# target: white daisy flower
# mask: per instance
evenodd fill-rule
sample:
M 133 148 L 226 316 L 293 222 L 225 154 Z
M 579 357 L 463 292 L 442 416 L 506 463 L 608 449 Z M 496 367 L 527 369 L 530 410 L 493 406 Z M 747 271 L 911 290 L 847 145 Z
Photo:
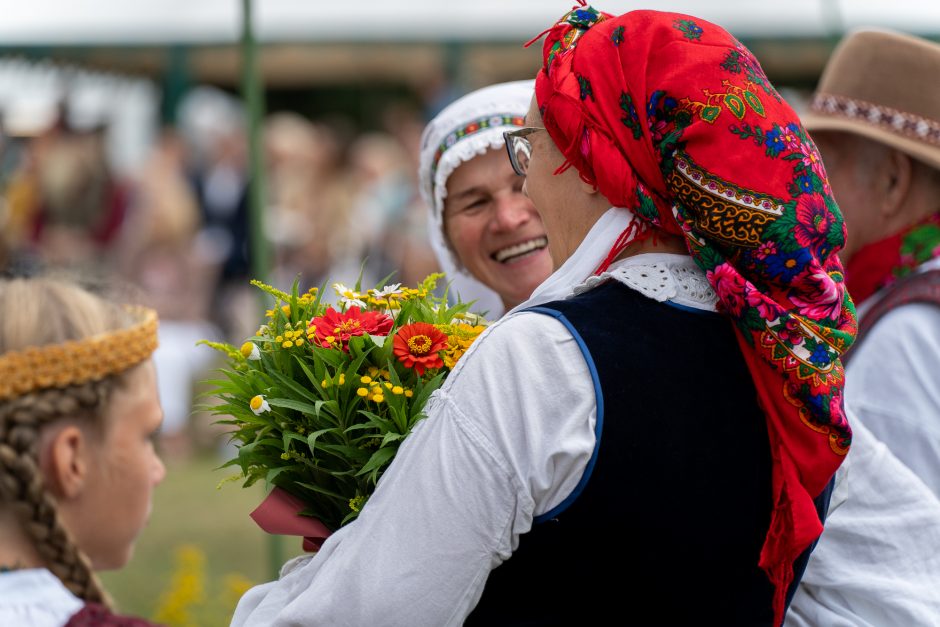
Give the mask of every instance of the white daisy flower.
M 363 295 L 341 283 L 334 283 L 332 286 L 340 297 L 340 301 L 345 308 L 356 306 L 362 308 L 366 308 L 367 304 L 361 299 Z
M 386 299 L 393 296 L 397 296 L 402 294 L 401 283 L 395 283 L 397 284 L 387 285 L 380 289 L 374 291 L 374 297 L 378 299 Z
M 260 351 L 257 345 L 252 342 L 245 342 L 240 349 L 240 354 L 248 360 L 260 360 L 261 358 Z
M 268 412 L 271 410 L 270 406 L 263 395 L 256 395 L 250 400 L 249 405 L 255 415 L 260 415 L 261 413 Z

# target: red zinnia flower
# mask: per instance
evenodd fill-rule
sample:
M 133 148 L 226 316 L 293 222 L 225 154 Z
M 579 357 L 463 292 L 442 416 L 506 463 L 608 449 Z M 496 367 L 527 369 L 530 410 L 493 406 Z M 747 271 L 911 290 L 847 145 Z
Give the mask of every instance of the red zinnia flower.
M 339 347 L 348 352 L 347 344 L 350 337 L 367 333 L 373 335 L 387 335 L 393 325 L 393 319 L 387 314 L 369 311 L 361 312 L 359 308 L 354 306 L 344 313 L 338 312 L 329 306 L 323 316 L 312 319 L 308 331 L 308 336 L 312 342 L 321 347 Z
M 409 368 L 413 368 L 420 377 L 426 369 L 443 367 L 443 360 L 438 352 L 447 347 L 447 335 L 429 323 L 417 322 L 400 327 L 393 340 L 393 352 L 400 362 Z

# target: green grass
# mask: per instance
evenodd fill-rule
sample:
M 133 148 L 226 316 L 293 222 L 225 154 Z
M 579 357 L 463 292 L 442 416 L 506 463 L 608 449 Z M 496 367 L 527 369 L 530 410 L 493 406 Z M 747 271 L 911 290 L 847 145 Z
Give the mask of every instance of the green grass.
M 186 461 L 168 462 L 166 480 L 155 490 L 153 515 L 137 542 L 134 558 L 123 570 L 100 574 L 104 585 L 113 597 L 121 613 L 155 619 L 161 606 L 167 606 L 166 592 L 175 585 L 171 602 L 188 610 L 166 622 L 173 627 L 212 627 L 228 625 L 241 588 L 248 582 L 255 584 L 274 579 L 277 564 L 301 552 L 299 538 L 275 538 L 262 532 L 248 516 L 260 502 L 264 493 L 260 484 L 244 490 L 239 482 L 229 482 L 217 488 L 221 480 L 235 473 L 234 469 L 215 470 L 222 462 L 218 456 L 202 454 Z M 193 546 L 203 557 L 196 566 L 181 567 L 179 549 Z M 229 581 L 231 575 L 237 575 L 242 582 L 240 586 Z

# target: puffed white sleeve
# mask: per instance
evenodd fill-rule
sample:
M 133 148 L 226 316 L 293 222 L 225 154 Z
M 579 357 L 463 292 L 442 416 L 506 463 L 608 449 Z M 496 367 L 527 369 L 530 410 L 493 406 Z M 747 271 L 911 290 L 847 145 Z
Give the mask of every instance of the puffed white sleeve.
M 553 317 L 522 311 L 502 319 L 479 337 L 426 408 L 427 418 L 416 424 L 358 518 L 329 538 L 317 555 L 271 583 L 246 594 L 236 611 L 232 625 L 319 625 L 342 626 L 381 625 L 460 625 L 479 600 L 489 572 L 511 555 L 520 535 L 530 529 L 534 516 L 550 510 L 571 494 L 584 472 L 595 445 L 596 404 L 594 383 L 584 354 L 568 329 Z

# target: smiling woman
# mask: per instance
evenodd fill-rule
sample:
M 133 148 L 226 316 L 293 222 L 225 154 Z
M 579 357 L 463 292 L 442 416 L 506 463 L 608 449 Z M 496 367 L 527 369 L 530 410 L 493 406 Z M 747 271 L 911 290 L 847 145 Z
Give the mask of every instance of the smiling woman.
M 536 208 L 522 190 L 524 179 L 516 175 L 504 149 L 503 133 L 523 128 L 526 111 L 533 94 L 533 81 L 517 81 L 481 88 L 453 102 L 428 124 L 423 135 L 420 171 L 423 196 L 431 211 L 431 244 L 454 289 L 463 300 L 477 300 L 476 310 L 488 310 L 488 318 L 495 318 L 523 301 L 553 271 L 546 233 Z

